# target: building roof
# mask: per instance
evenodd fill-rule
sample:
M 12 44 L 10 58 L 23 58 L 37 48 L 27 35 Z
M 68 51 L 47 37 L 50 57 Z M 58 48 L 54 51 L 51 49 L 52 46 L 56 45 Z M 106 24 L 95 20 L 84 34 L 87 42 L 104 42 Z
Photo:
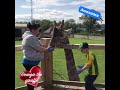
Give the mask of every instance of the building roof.
M 45 34 L 50 34 L 52 29 L 51 27 L 47 29 L 44 33 Z
M 15 28 L 27 28 L 27 24 L 15 24 Z

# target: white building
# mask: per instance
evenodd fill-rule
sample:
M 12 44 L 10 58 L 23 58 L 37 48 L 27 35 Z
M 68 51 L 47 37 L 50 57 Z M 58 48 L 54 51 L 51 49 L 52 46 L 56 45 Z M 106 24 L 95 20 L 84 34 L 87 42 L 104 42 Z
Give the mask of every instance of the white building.
M 27 24 L 15 24 L 15 39 L 22 39 L 22 35 L 27 29 Z

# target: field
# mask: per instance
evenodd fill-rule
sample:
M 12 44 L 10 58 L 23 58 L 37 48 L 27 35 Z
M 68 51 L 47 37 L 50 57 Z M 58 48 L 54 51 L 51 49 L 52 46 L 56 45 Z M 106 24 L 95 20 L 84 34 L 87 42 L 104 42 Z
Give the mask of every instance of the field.
M 53 54 L 53 61 L 54 59 L 53 66 L 54 72 L 53 79 L 58 80 L 63 80 L 61 79 L 68 80 L 67 74 L 66 63 L 64 54 L 64 50 L 62 49 L 55 49 L 54 53 Z M 97 60 L 99 68 L 99 73 L 100 73 L 96 81 L 96 83 L 105 83 L 105 50 L 99 50 L 95 49 L 97 50 L 92 50 L 96 55 Z M 21 71 L 22 72 L 24 70 L 25 70 L 23 66 L 22 65 L 21 61 L 22 57 L 23 56 L 22 51 L 16 51 L 15 54 L 15 87 L 19 87 L 25 84 L 19 79 L 19 75 Z M 75 49 L 73 49 L 73 50 L 75 61 L 76 66 L 79 65 L 84 65 L 85 63 L 85 54 L 82 54 L 79 50 Z M 103 44 L 106 42 L 102 40 L 90 40 L 84 39 L 74 38 L 70 38 L 70 43 L 74 44 L 78 44 L 83 41 L 87 41 L 88 43 Z M 84 81 L 84 78 L 87 72 L 88 71 L 85 71 L 79 75 L 81 81 Z M 17 45 L 21 44 L 21 41 L 17 41 L 15 42 L 16 44 Z M 59 73 L 62 77 L 62 78 L 58 75 L 54 73 L 56 72 Z

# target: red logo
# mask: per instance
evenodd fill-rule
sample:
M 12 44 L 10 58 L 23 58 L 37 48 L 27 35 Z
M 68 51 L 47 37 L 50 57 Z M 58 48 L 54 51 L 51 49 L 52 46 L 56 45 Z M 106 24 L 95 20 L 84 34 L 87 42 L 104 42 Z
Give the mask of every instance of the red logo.
M 20 79 L 26 83 L 24 84 L 28 84 L 31 85 L 35 87 L 37 86 L 40 79 L 40 76 L 42 76 L 42 71 L 40 67 L 38 66 L 33 66 L 30 71 L 24 71 L 21 73 L 20 74 Z

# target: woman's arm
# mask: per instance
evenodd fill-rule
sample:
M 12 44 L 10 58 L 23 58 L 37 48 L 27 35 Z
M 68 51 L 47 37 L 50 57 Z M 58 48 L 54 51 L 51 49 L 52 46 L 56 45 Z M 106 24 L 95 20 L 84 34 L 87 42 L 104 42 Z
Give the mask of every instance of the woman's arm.
M 39 51 L 42 52 L 49 50 L 48 49 L 48 47 L 46 48 L 39 46 L 35 46 L 34 48 Z

